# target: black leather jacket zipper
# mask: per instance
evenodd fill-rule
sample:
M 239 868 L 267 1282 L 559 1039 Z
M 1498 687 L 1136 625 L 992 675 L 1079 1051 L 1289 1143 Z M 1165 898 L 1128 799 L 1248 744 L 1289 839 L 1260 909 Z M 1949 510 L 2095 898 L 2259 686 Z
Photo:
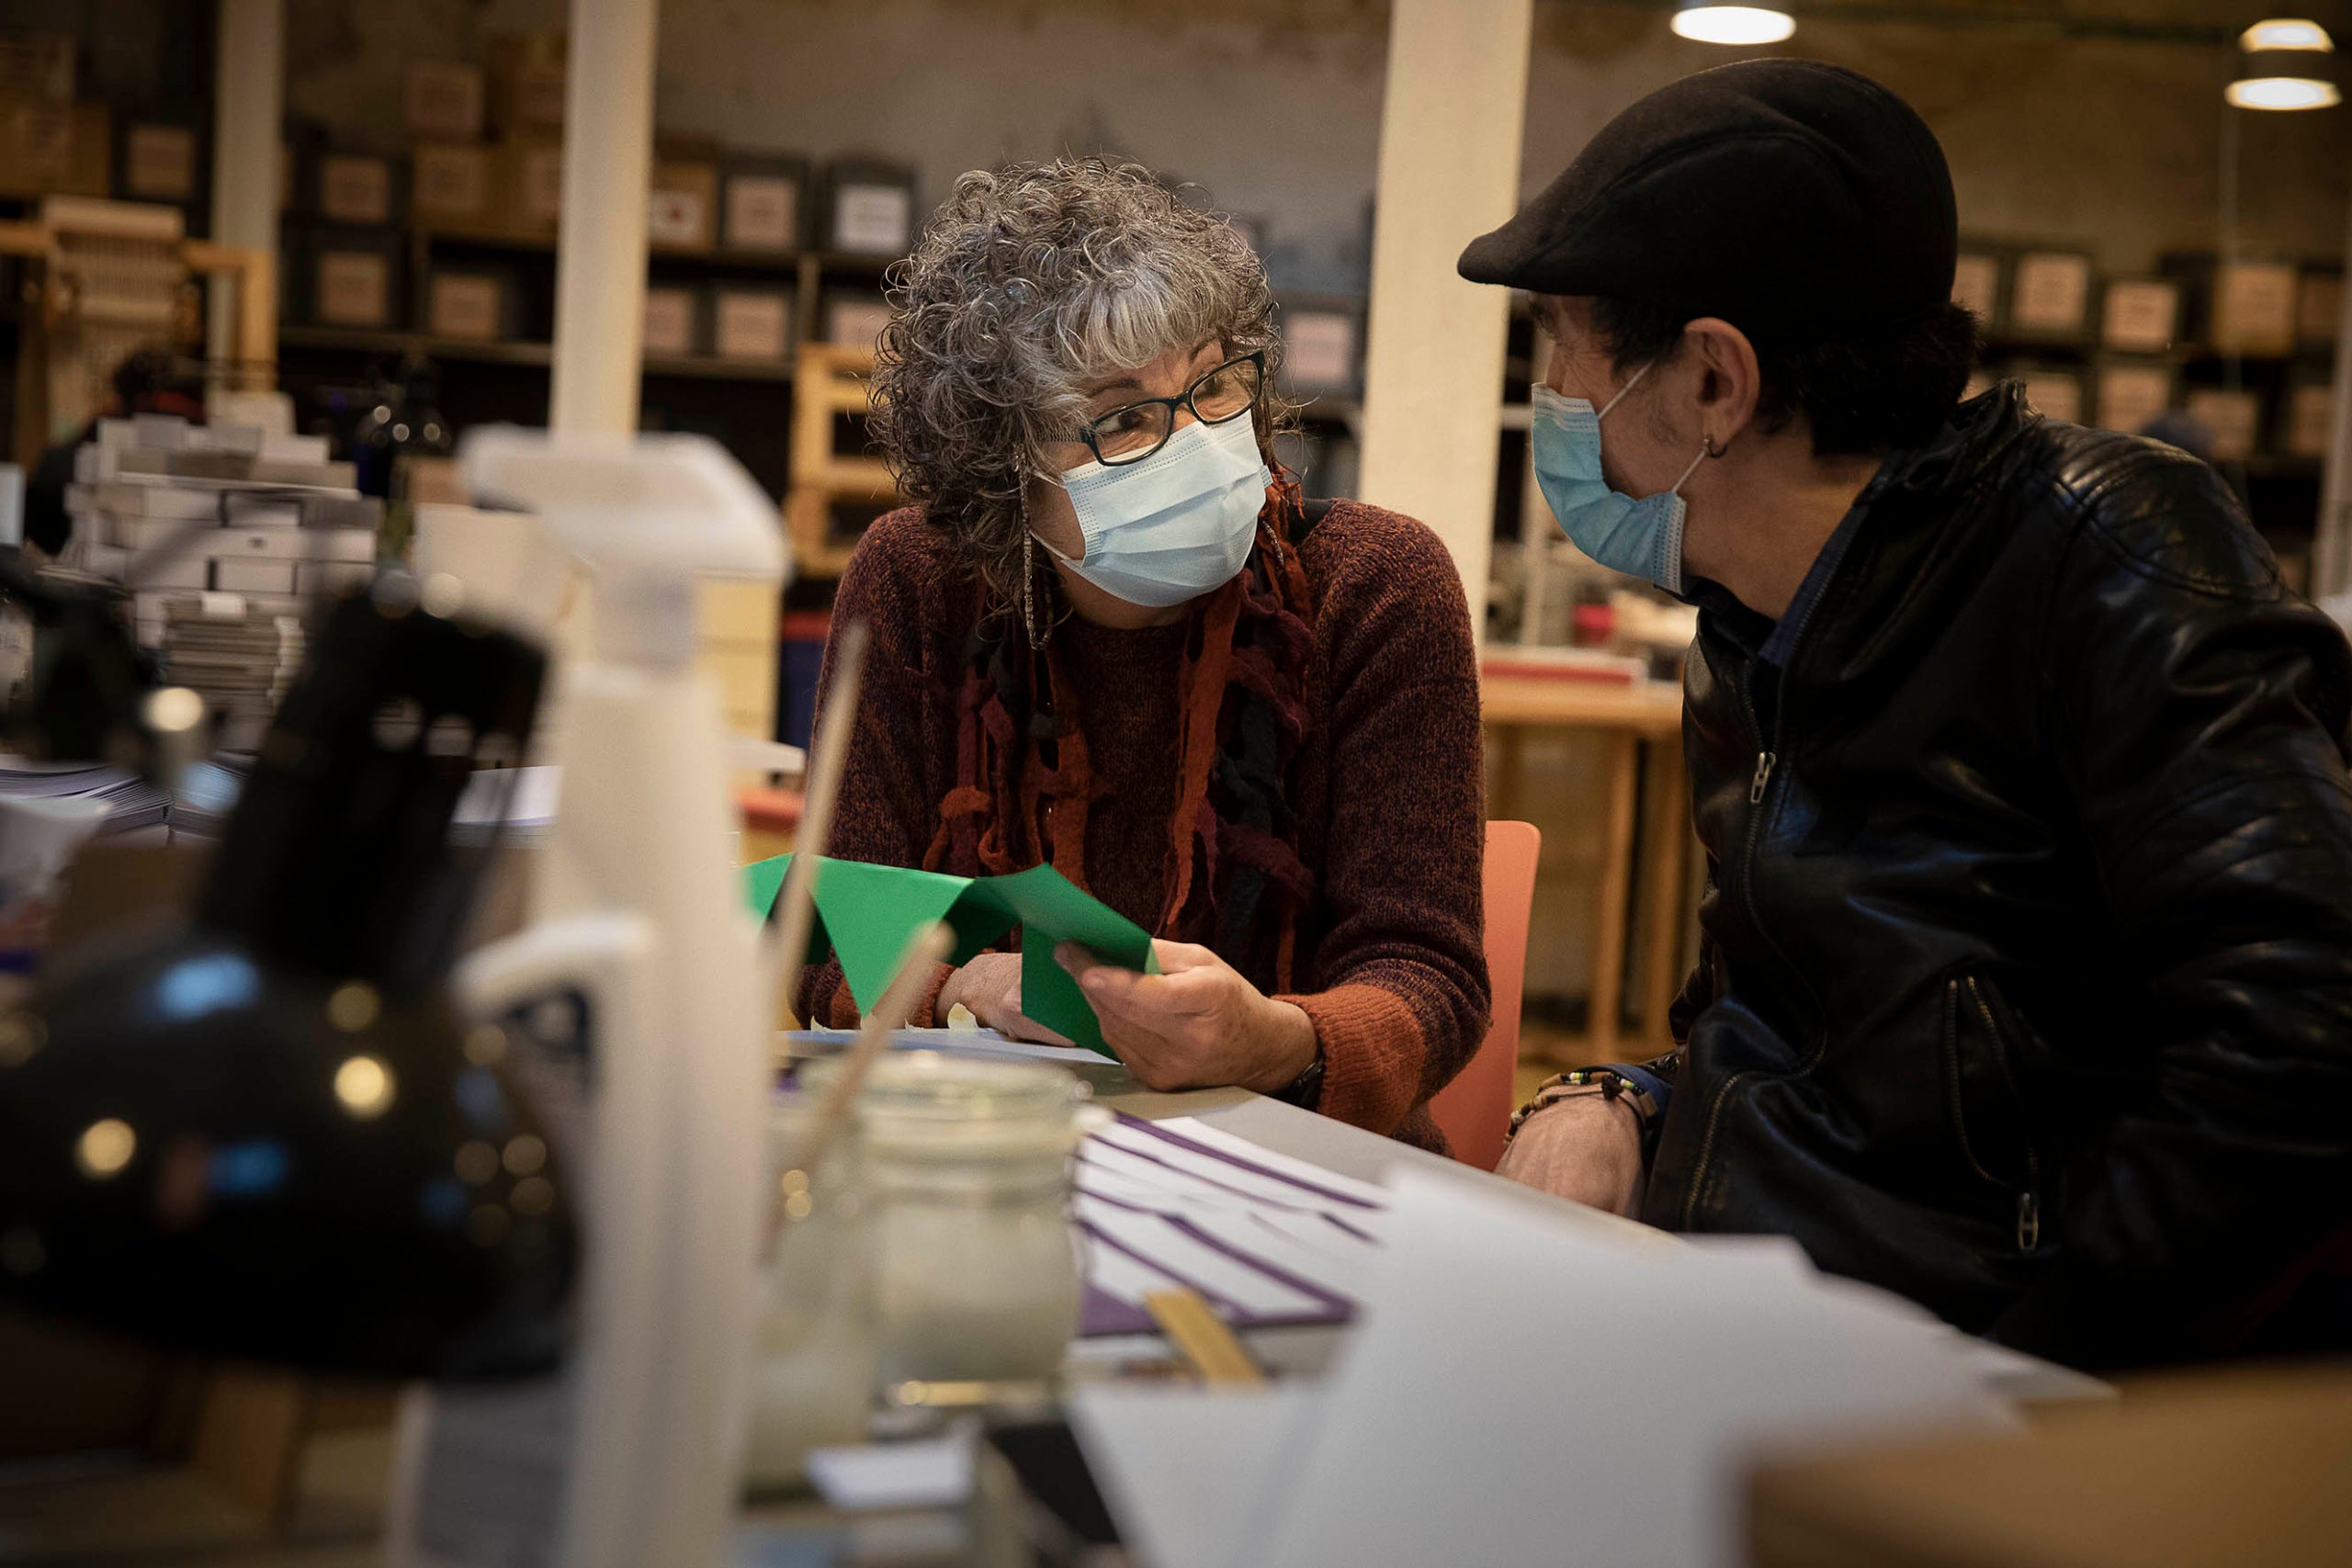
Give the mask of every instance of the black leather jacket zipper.
M 2031 1253 L 2040 1244 L 2041 1224 L 2039 1156 L 2030 1136 L 2025 1142 L 2026 1182 L 2022 1189 L 1992 1172 L 1982 1163 L 1968 1134 L 1962 1106 L 1958 1043 L 1959 996 L 1964 989 L 2003 1063 L 2004 1077 L 2009 1076 L 2007 1036 L 2001 1028 L 1976 976 L 1971 976 L 1964 980 L 1955 977 L 1947 982 L 1946 1031 L 1946 1064 L 1949 1079 L 1951 1116 L 1957 1143 L 1965 1161 L 1974 1175 L 1988 1184 L 2014 1195 L 2016 1205 L 2016 1238 L 2018 1250 Z

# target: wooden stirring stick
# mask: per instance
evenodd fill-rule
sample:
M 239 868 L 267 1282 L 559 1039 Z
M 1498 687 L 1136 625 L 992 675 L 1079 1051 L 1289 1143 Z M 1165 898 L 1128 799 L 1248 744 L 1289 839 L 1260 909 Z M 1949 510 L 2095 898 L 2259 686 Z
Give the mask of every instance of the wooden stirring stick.
M 1265 1377 L 1242 1344 L 1197 1292 L 1187 1287 L 1145 1292 L 1145 1305 L 1166 1337 L 1206 1384 L 1233 1387 L 1263 1385 Z
M 910 942 L 892 978 L 876 1006 L 865 1018 L 856 1042 L 841 1060 L 841 1068 L 772 1194 L 768 1233 L 772 1246 L 782 1226 L 789 1196 L 815 1177 L 834 1137 L 843 1124 L 867 1074 L 888 1045 L 891 1034 L 903 1026 L 936 965 L 946 959 L 954 945 L 954 929 L 942 920 L 919 931 Z
M 782 949 L 776 968 L 781 990 L 779 1005 L 770 1009 L 769 1017 L 777 1017 L 783 1008 L 793 1007 L 814 922 L 813 885 L 818 858 L 826 852 L 855 716 L 868 637 L 864 622 L 852 622 L 843 627 L 834 648 L 834 671 L 811 749 L 801 823 L 795 836 L 795 852 L 780 893 L 777 917 L 771 924 L 772 938 Z

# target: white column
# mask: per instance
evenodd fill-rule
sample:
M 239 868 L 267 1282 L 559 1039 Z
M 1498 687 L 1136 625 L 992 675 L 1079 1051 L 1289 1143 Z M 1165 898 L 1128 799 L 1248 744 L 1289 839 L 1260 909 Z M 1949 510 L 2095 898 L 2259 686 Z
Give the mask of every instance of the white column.
M 639 398 L 640 338 L 647 255 L 646 223 L 651 153 L 658 0 L 571 0 L 550 412 L 550 429 L 629 433 L 636 429 Z
M 1380 152 L 1367 333 L 1361 499 L 1416 516 L 1441 535 L 1461 570 L 1475 628 L 1484 634 L 1508 312 L 1508 291 L 1461 280 L 1453 264 L 1468 241 L 1505 221 L 1516 210 L 1530 51 L 1532 0 L 1393 0 Z
M 2352 590 L 2352 284 L 2344 288 L 2337 328 L 2333 386 L 2332 432 L 2316 524 L 2312 592 L 2314 597 Z M 2352 232 L 2346 232 L 2346 267 L 2352 270 Z
M 220 0 L 211 232 L 217 243 L 259 250 L 275 257 L 278 243 L 279 155 L 285 80 L 283 0 Z M 221 278 L 211 284 L 208 310 L 208 355 L 217 363 L 235 357 L 234 286 Z

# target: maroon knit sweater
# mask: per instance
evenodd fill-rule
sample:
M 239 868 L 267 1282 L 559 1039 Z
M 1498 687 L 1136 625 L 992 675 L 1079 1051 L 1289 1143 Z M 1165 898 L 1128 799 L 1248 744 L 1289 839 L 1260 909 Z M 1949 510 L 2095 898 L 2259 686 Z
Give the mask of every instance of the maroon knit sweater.
M 1316 878 L 1317 902 L 1299 916 L 1295 1002 L 1311 1017 L 1326 1058 L 1322 1112 L 1426 1146 L 1443 1147 L 1425 1102 L 1468 1062 L 1485 1035 L 1490 998 L 1482 945 L 1483 768 L 1476 669 L 1458 571 L 1438 539 L 1416 520 L 1352 502 L 1336 502 L 1299 550 L 1315 602 L 1312 651 L 1304 691 L 1309 724 L 1292 776 L 1301 857 Z M 847 860 L 920 866 L 955 780 L 958 693 L 985 595 L 946 536 L 912 506 L 886 515 L 866 531 L 840 584 L 833 622 L 866 621 L 872 640 L 830 852 Z M 1178 764 L 1178 679 L 1183 626 L 1114 631 L 1071 615 L 1058 625 L 1091 770 L 1105 792 L 1090 810 L 1083 857 L 1094 896 L 1148 931 L 1159 922 Z M 856 1015 L 837 964 L 829 962 L 803 985 L 800 1013 L 846 1026 Z M 913 1021 L 932 1021 L 928 998 Z

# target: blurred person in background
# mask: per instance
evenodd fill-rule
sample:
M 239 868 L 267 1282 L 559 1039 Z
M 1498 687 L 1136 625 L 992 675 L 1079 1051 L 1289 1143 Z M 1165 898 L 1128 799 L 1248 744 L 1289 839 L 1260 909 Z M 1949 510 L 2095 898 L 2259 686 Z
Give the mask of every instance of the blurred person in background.
M 2339 629 L 2282 585 L 2276 561 L 2215 471 L 2176 448 L 2045 420 L 2011 382 L 1962 405 L 1975 325 L 1950 299 L 1957 245 L 1953 187 L 1934 135 L 1901 99 L 1849 70 L 1775 59 L 1726 66 L 1674 83 L 1623 112 L 1516 219 L 1464 251 L 1464 276 L 1532 289 L 1555 345 L 1535 408 L 1534 468 L 1566 533 L 1589 553 L 1701 606 L 1686 674 L 1684 739 L 1707 873 L 1701 960 L 1675 1011 L 1672 1055 L 1555 1079 L 1520 1116 L 1501 1169 L 1517 1179 L 1675 1230 L 1787 1234 L 1822 1268 L 1901 1292 L 1966 1330 L 2076 1364 L 2138 1364 L 2268 1347 L 2352 1343 L 2339 1287 L 2352 1207 L 2352 656 Z
M 1068 161 L 964 175 L 895 276 L 875 376 L 875 431 L 911 504 L 870 526 L 842 579 L 833 625 L 867 622 L 873 635 L 831 849 L 840 857 L 976 876 L 1047 863 L 1156 937 L 1159 976 L 1135 974 L 1062 951 L 1120 1058 L 1154 1089 L 1238 1084 L 1434 1148 L 1443 1144 L 1425 1105 L 1475 1052 L 1488 1023 L 1482 914 L 1482 769 L 1477 678 L 1460 579 L 1442 543 L 1418 521 L 1351 502 L 1310 503 L 1273 456 L 1277 342 L 1264 269 L 1237 228 L 1131 166 Z M 944 1023 L 956 1006 L 1018 1039 L 1053 1038 L 1022 1012 L 1020 955 L 1005 952 L 939 972 L 913 1021 Z M 836 963 L 805 983 L 799 1015 L 840 1025 L 855 1016 Z
M 106 406 L 70 439 L 50 447 L 27 479 L 24 513 L 25 539 L 52 556 L 62 551 L 71 537 L 72 521 L 65 507 L 65 490 L 74 480 L 76 450 L 96 438 L 98 420 L 144 413 L 175 415 L 198 424 L 205 422 L 202 366 L 164 350 L 137 351 L 125 358 L 112 377 L 112 394 Z

